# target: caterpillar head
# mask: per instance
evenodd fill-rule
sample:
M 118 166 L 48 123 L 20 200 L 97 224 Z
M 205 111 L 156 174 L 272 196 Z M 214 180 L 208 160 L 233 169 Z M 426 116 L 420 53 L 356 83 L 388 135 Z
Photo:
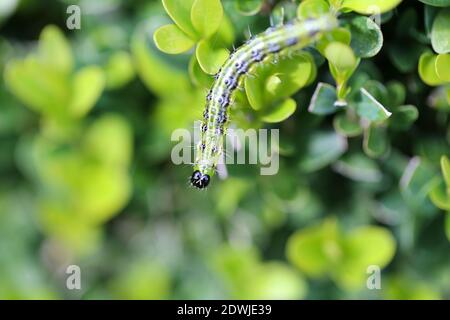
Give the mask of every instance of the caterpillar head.
M 209 185 L 210 179 L 211 181 L 210 175 L 203 173 L 198 170 L 197 170 L 193 172 L 191 179 L 191 184 L 195 187 L 199 189 L 203 189 L 207 187 Z

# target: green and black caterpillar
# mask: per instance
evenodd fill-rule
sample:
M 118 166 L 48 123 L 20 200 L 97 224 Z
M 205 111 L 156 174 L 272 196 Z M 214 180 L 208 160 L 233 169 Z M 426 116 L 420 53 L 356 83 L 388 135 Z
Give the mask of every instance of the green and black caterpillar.
M 229 110 L 233 103 L 233 96 L 242 83 L 243 79 L 260 63 L 264 63 L 276 54 L 280 58 L 286 57 L 295 52 L 299 51 L 312 44 L 327 32 L 331 31 L 339 26 L 336 16 L 330 14 L 316 19 L 309 19 L 300 21 L 294 20 L 278 27 L 271 27 L 264 32 L 252 38 L 232 53 L 216 75 L 213 85 L 206 98 L 206 105 L 202 120 L 200 140 L 196 148 L 196 157 L 191 182 L 194 187 L 201 189 L 207 187 L 210 182 L 223 151 L 223 140 L 227 129 Z

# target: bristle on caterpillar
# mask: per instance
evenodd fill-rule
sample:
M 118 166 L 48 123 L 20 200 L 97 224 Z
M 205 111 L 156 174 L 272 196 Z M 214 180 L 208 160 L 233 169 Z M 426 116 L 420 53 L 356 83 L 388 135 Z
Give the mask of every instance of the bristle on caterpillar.
M 325 33 L 338 27 L 338 19 L 332 15 L 327 15 L 320 18 L 301 21 L 294 20 L 282 26 L 268 28 L 265 32 L 254 36 L 241 47 L 237 48 L 216 74 L 214 83 L 206 98 L 206 105 L 201 126 L 200 141 L 196 148 L 196 157 L 194 165 L 194 172 L 191 178 L 192 185 L 200 189 L 207 188 L 216 170 L 217 165 L 221 156 L 224 136 L 226 132 L 229 116 L 229 110 L 232 104 L 234 94 L 241 86 L 244 77 L 248 76 L 256 65 L 266 61 L 275 56 L 279 58 L 290 57 L 292 53 L 298 51 L 315 42 Z

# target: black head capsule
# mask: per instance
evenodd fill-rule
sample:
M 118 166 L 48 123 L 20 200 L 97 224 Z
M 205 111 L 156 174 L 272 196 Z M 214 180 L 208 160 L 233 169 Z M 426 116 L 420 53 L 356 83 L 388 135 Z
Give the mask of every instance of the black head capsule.
M 195 187 L 199 189 L 201 189 L 206 188 L 209 184 L 210 180 L 210 176 L 206 174 L 201 173 L 199 170 L 195 170 L 191 177 L 191 184 Z

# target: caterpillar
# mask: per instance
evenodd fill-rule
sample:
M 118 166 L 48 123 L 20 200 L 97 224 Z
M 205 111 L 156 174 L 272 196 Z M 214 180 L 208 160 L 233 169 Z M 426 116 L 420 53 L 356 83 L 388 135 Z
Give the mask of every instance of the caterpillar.
M 298 51 L 315 42 L 325 33 L 331 31 L 339 26 L 336 16 L 329 14 L 316 19 L 298 20 L 293 20 L 283 25 L 275 27 L 270 27 L 265 31 L 255 36 L 233 52 L 215 76 L 215 80 L 206 97 L 206 105 L 201 126 L 200 139 L 196 149 L 196 154 L 193 173 L 190 180 L 192 185 L 199 189 L 206 188 L 215 172 L 219 160 L 223 151 L 223 140 L 227 129 L 229 114 L 235 92 L 241 85 L 244 78 L 259 64 L 264 63 L 275 55 L 281 58 L 288 56 L 292 52 Z

